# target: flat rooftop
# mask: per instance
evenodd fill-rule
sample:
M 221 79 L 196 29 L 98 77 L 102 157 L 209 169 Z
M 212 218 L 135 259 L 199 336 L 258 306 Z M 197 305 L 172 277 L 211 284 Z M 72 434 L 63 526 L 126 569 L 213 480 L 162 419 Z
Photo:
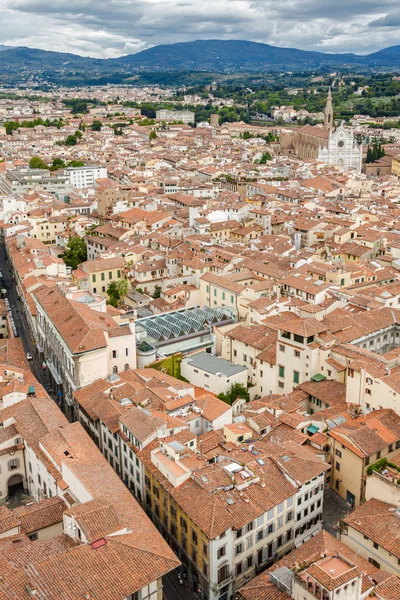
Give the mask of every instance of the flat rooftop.
M 337 577 L 345 573 L 353 568 L 348 564 L 344 561 L 337 557 L 332 557 L 324 561 L 319 563 L 319 567 L 329 575 L 333 577 Z
M 225 359 L 210 354 L 206 352 L 200 352 L 184 359 L 184 362 L 195 368 L 202 370 L 215 375 L 220 373 L 225 376 L 229 377 L 244 371 L 247 371 L 247 368 L 243 366 L 231 363 Z

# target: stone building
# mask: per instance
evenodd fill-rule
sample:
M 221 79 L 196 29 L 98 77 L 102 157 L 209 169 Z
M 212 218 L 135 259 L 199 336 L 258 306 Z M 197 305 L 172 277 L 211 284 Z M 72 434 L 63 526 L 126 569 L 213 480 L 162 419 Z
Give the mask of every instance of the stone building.
M 354 169 L 360 172 L 362 164 L 362 148 L 356 143 L 352 130 L 348 130 L 341 126 L 333 130 L 333 110 L 331 92 L 329 89 L 326 106 L 324 112 L 324 127 L 307 125 L 296 131 L 288 132 L 282 134 L 280 140 L 281 150 L 283 154 L 293 154 L 304 160 L 308 159 L 312 160 L 316 159 L 331 165 L 335 165 Z

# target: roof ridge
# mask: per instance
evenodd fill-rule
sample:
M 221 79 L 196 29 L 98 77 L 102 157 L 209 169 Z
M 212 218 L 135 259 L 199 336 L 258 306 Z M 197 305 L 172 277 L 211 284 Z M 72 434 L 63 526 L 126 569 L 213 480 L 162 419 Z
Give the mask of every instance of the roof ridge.
M 166 560 L 173 560 L 174 557 L 179 564 L 181 562 L 174 556 L 173 558 L 155 552 L 155 551 L 144 548 L 140 546 L 124 543 L 124 538 L 128 535 L 131 540 L 134 536 L 131 534 L 125 534 L 115 535 L 108 535 L 104 536 L 109 540 L 117 544 L 121 544 L 125 546 L 129 546 L 132 549 L 136 551 L 146 553 L 144 554 L 149 554 L 157 558 L 160 558 Z M 171 551 L 172 554 L 172 548 Z

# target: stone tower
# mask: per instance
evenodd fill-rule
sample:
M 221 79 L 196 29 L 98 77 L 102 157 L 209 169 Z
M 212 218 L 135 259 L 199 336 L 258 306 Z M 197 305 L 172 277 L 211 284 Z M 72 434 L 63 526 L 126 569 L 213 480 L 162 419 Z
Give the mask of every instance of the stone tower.
M 214 113 L 210 115 L 210 123 L 211 127 L 215 127 L 214 128 L 218 127 L 219 123 L 219 115 L 216 113 Z
M 324 128 L 327 130 L 331 131 L 333 127 L 333 111 L 332 100 L 331 89 L 329 86 L 329 90 L 327 98 L 326 106 L 324 112 Z

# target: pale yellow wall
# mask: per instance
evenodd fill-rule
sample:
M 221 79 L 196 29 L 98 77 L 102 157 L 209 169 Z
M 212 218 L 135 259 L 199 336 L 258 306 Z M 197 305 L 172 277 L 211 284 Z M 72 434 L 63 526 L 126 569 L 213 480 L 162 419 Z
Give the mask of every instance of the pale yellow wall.
M 55 524 L 37 531 L 38 535 L 38 541 L 46 540 L 48 539 L 62 534 L 63 532 L 62 522 Z
M 331 455 L 332 459 L 331 482 L 331 486 L 343 499 L 347 500 L 347 490 L 354 494 L 355 498 L 355 504 L 357 507 L 365 496 L 365 488 L 364 481 L 368 467 L 373 464 L 380 458 L 386 457 L 389 459 L 400 450 L 396 449 L 396 444 L 392 444 L 392 451 L 389 453 L 389 446 L 381 450 L 379 458 L 377 453 L 372 454 L 367 461 L 358 456 L 352 450 L 342 446 L 342 444 L 331 437 Z M 338 489 L 335 484 L 336 480 L 341 480 Z M 341 457 L 336 456 L 336 450 L 340 451 L 342 455 Z M 336 467 L 337 461 L 340 465 L 339 472 Z
M 252 435 L 252 432 L 250 431 L 243 430 L 243 432 L 232 432 L 229 428 L 225 427 L 224 428 L 224 436 L 227 442 L 230 442 L 235 444 L 239 443 L 243 443 L 246 439 L 251 439 Z M 243 437 L 243 441 L 242 439 L 241 442 L 237 442 L 239 437 Z
M 122 268 L 109 269 L 88 274 L 88 288 L 91 292 L 95 293 L 100 294 L 104 297 L 108 296 L 107 295 L 107 288 L 109 284 L 113 281 L 118 281 L 124 278 L 123 275 Z M 95 281 L 93 281 L 93 277 L 95 277 Z
M 377 499 L 389 504 L 397 506 L 400 504 L 400 486 L 395 482 L 391 482 L 377 472 L 373 472 L 371 475 L 367 476 L 365 497 L 367 501 L 372 498 Z M 400 472 L 399 474 L 399 480 L 400 478 Z
M 392 174 L 396 175 L 396 176 L 400 177 L 400 158 L 398 157 L 392 159 Z
M 355 496 L 355 505 L 359 506 L 361 498 L 361 487 L 363 472 L 363 460 L 347 448 L 343 448 L 341 443 L 332 438 L 332 459 L 331 482 L 331 486 L 345 501 L 347 497 L 347 490 Z M 336 456 L 335 451 L 337 449 L 342 453 L 341 457 Z M 340 468 L 340 472 L 335 468 L 338 461 Z M 338 489 L 336 486 L 336 480 L 340 481 Z
M 380 545 L 377 549 L 373 547 L 373 540 L 369 539 L 365 539 L 363 534 L 349 526 L 347 535 L 343 534 L 341 536 L 341 541 L 347 546 L 356 552 L 361 556 L 366 559 L 372 558 L 380 564 L 380 569 L 399 576 L 399 570 L 398 557 L 392 555 Z

